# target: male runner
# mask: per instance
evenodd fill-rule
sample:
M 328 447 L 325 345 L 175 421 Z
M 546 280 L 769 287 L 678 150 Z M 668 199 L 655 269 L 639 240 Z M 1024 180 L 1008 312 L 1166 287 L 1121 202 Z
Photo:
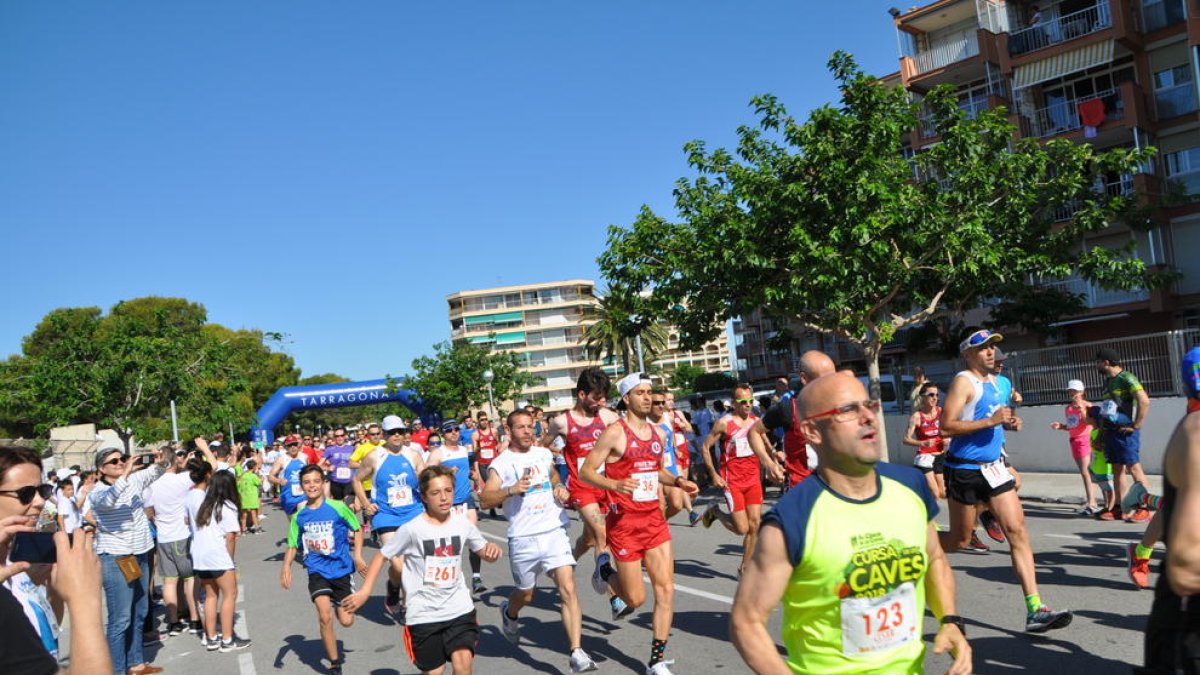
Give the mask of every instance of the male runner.
M 404 579 L 409 608 L 404 633 L 404 642 L 409 657 L 417 668 L 428 675 L 440 675 L 445 672 L 445 663 L 451 662 L 455 675 L 471 675 L 479 631 L 474 606 L 461 576 L 461 556 L 464 546 L 492 563 L 502 555 L 499 547 L 485 540 L 475 524 L 469 521 L 453 508 L 457 486 L 453 470 L 446 466 L 430 465 L 421 472 L 419 486 L 425 512 L 404 525 L 373 560 L 367 572 L 364 587 L 345 601 L 344 606 L 353 611 L 365 604 L 384 561 L 389 558 L 402 557 L 406 568 Z
M 657 427 L 648 421 L 652 401 L 650 380 L 642 373 L 632 373 L 618 382 L 618 389 L 627 412 L 626 418 L 608 426 L 586 458 L 579 475 L 588 484 L 607 491 L 610 504 L 606 524 L 607 542 L 617 563 L 615 575 L 610 569 L 601 570 L 605 581 L 615 580 L 618 593 L 631 609 L 645 603 L 646 593 L 642 578 L 643 561 L 653 589 L 655 601 L 652 618 L 652 642 L 646 675 L 670 675 L 670 663 L 664 657 L 673 618 L 673 557 L 670 530 L 660 506 L 660 485 L 673 485 L 694 496 L 700 492 L 696 484 L 663 468 L 664 439 Z
M 1166 559 L 1159 577 L 1146 630 L 1145 648 L 1145 672 L 1154 674 L 1195 673 L 1200 662 L 1200 602 L 1191 602 L 1200 592 L 1200 519 L 1200 346 L 1193 346 L 1181 362 L 1181 373 L 1187 398 L 1187 412 L 1176 428 L 1167 444 L 1164 460 L 1164 492 L 1161 512 L 1166 523 L 1163 540 L 1167 545 Z
M 372 516 L 372 528 L 385 546 L 397 530 L 422 512 L 423 508 L 415 493 L 417 478 L 424 464 L 419 454 L 406 446 L 406 427 L 398 416 L 390 415 L 383 418 L 382 429 L 386 439 L 383 447 L 363 459 L 353 484 L 357 499 L 364 504 L 367 515 Z M 404 606 L 400 599 L 403 564 L 402 556 L 393 559 L 388 572 L 388 582 L 384 605 L 387 612 L 403 624 L 404 620 Z M 374 477 L 375 488 L 371 497 L 367 497 L 364 482 Z
M 286 515 L 290 518 L 305 499 L 300 480 L 300 470 L 308 463 L 300 455 L 300 438 L 295 435 L 288 435 L 284 441 L 285 453 L 277 458 L 269 476 L 269 481 L 278 487 L 280 496 L 280 505 Z
M 478 521 L 478 512 L 472 493 L 473 486 L 478 479 L 474 464 L 474 456 L 470 447 L 459 445 L 460 433 L 458 423 L 454 420 L 445 420 L 440 428 L 444 441 L 441 447 L 431 449 L 427 464 L 431 466 L 440 464 L 449 468 L 453 473 L 454 487 L 453 510 L 466 518 L 474 526 Z M 469 557 L 472 574 L 472 593 L 477 594 L 487 590 L 481 579 L 481 557 L 474 551 L 470 551 Z
M 1015 490 L 1015 482 L 1003 460 L 1004 427 L 1019 431 L 1022 422 L 1007 404 L 992 374 L 997 343 L 1003 339 L 1002 335 L 986 330 L 974 330 L 960 343 L 959 348 L 967 367 L 956 375 L 946 396 L 941 423 L 942 435 L 952 438 L 945 458 L 945 476 L 949 508 L 950 532 L 941 533 L 943 547 L 947 550 L 965 548 L 970 542 L 978 510 L 983 504 L 989 506 L 1009 542 L 1012 565 L 1024 592 L 1027 610 L 1026 631 L 1038 633 L 1070 625 L 1073 617 L 1070 611 L 1052 611 L 1042 603 L 1038 589 L 1032 551 L 1023 511 Z
M 1136 376 L 1122 365 L 1120 356 L 1114 349 L 1104 348 L 1097 352 L 1098 371 L 1107 378 L 1104 386 L 1106 401 L 1102 406 L 1102 433 L 1107 460 L 1113 465 L 1115 495 L 1118 504 L 1122 504 L 1126 494 L 1126 470 L 1135 482 L 1145 491 L 1146 479 L 1140 461 L 1140 430 L 1144 422 L 1150 406 L 1149 396 Z M 1143 508 L 1136 508 L 1130 513 L 1112 512 L 1101 513 L 1101 520 L 1123 519 L 1132 522 L 1147 522 L 1151 517 L 1149 511 Z
M 419 417 L 414 417 L 412 424 L 410 435 L 410 441 L 424 449 L 426 449 L 431 430 L 426 428 Z
M 328 483 L 331 499 L 346 501 L 348 496 L 353 501 L 354 493 L 351 483 L 354 471 L 349 464 L 356 448 L 348 442 L 345 426 L 337 426 L 333 431 L 334 445 L 327 446 L 324 453 L 323 464 L 329 472 L 330 483 Z
M 809 462 L 807 441 L 800 429 L 800 416 L 795 395 L 783 399 L 768 410 L 761 421 L 767 429 L 785 429 L 783 446 L 788 477 L 788 488 L 793 487 L 812 473 L 813 469 Z M 836 368 L 831 358 L 822 352 L 815 350 L 810 350 L 801 356 L 798 374 L 801 388 L 819 377 L 834 373 Z
M 516 587 L 507 599 L 501 602 L 502 632 L 512 644 L 519 642 L 519 612 L 526 605 L 531 603 L 538 573 L 544 572 L 556 583 L 561 600 L 560 613 L 571 651 L 569 662 L 572 673 L 596 670 L 596 664 L 581 647 L 582 612 L 573 574 L 575 560 L 565 528 L 569 521 L 562 507 L 570 498 L 569 492 L 559 482 L 550 451 L 544 447 L 534 445 L 534 418 L 521 408 L 507 417 L 509 448 L 491 463 L 481 500 L 482 509 L 502 505 L 508 524 L 508 542 L 511 570 Z
M 340 675 L 343 661 L 339 656 L 333 625 L 335 607 L 338 621 L 346 628 L 353 624 L 354 614 L 341 604 L 353 591 L 353 571 L 365 572 L 367 567 L 362 557 L 363 538 L 358 519 L 341 500 L 325 500 L 326 479 L 319 466 L 307 465 L 300 472 L 305 503 L 301 504 L 290 522 L 287 547 L 281 571 L 280 583 L 285 590 L 290 589 L 292 578 L 291 567 L 299 547 L 303 545 L 303 564 L 308 573 L 308 591 L 317 613 L 321 638 L 330 666 L 329 675 Z M 353 555 L 349 543 L 349 533 L 353 533 Z
M 854 376 L 835 372 L 812 381 L 798 394 L 802 431 L 819 456 L 817 475 L 794 487 L 765 517 L 757 547 L 738 588 L 731 613 L 731 640 L 754 673 L 836 675 L 866 673 L 924 673 L 922 635 L 926 601 L 941 625 L 934 639 L 934 652 L 951 651 L 955 659 L 948 672 L 954 675 L 971 674 L 971 651 L 963 632 L 963 620 L 955 614 L 955 586 L 953 574 L 939 544 L 936 526 L 937 503 L 920 474 L 908 466 L 882 462 L 878 431 L 882 421 L 878 401 L 869 400 L 866 390 Z M 782 638 L 788 654 L 782 658 L 767 628 L 768 619 L 783 601 Z
M 704 513 L 702 521 L 705 528 L 711 527 L 714 520 L 718 520 L 730 531 L 744 537 L 742 559 L 739 569 L 739 575 L 752 556 L 762 515 L 763 491 L 759 468 L 765 468 L 770 481 L 778 483 L 784 480 L 784 470 L 767 451 L 762 437 L 767 434 L 766 429 L 750 411 L 754 403 L 752 388 L 745 383 L 734 386 L 732 412 L 718 419 L 701 445 L 701 451 L 707 466 L 714 466 L 711 448 L 723 434 L 726 438 L 720 470 L 713 478 L 716 487 L 722 488 L 730 514 L 721 512 L 718 502 L 713 502 Z
M 686 443 L 681 449 L 677 442 L 677 436 L 671 417 L 667 415 L 668 393 L 658 388 L 652 390 L 651 411 L 647 419 L 659 428 L 664 438 L 663 467 L 673 475 L 687 477 L 686 465 L 681 458 L 687 454 Z M 668 522 L 674 515 L 687 508 L 690 522 L 694 523 L 699 516 L 693 513 L 690 497 L 682 490 L 673 486 L 663 486 L 663 503 L 664 517 Z
M 570 494 L 569 506 L 578 510 L 584 529 L 572 550 L 577 561 L 590 548 L 595 548 L 595 570 L 592 577 L 592 586 L 597 593 L 609 593 L 608 585 L 601 577 L 601 570 L 607 566 L 611 568 L 611 558 L 607 545 L 605 518 L 607 511 L 607 500 L 604 492 L 582 481 L 579 475 L 580 468 L 606 427 L 618 419 L 617 414 L 606 407 L 608 392 L 611 386 L 610 378 L 601 368 L 593 366 L 584 369 L 577 379 L 575 390 L 575 405 L 563 415 L 556 416 L 549 426 L 547 441 L 552 444 L 558 438 L 564 442 L 562 454 L 567 464 L 568 477 L 566 486 Z M 615 595 L 609 598 L 614 620 L 619 619 L 622 611 L 629 611 Z
M 940 434 L 940 426 L 941 408 L 938 404 L 939 388 L 934 382 L 927 381 L 921 385 L 917 401 L 917 407 L 911 416 L 902 443 L 918 448 L 912 464 L 923 473 L 931 492 L 939 499 L 946 499 L 944 479 L 944 440 Z
M 486 412 L 480 411 L 476 414 L 477 426 L 472 438 L 472 444 L 478 470 L 478 492 L 482 492 L 484 483 L 488 478 L 490 464 L 495 460 L 499 453 L 499 440 L 491 426 L 491 422 Z M 497 517 L 493 507 L 488 514 L 493 518 Z

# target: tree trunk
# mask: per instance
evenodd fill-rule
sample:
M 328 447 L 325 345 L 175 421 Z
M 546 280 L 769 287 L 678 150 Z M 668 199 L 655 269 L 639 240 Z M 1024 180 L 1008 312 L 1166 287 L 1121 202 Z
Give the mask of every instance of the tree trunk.
M 868 366 L 869 388 L 869 395 L 873 400 L 881 402 L 880 412 L 878 416 L 878 435 L 883 461 L 889 461 L 889 452 L 885 420 L 885 414 L 882 406 L 879 366 L 879 355 L 883 346 L 878 338 L 873 338 L 871 342 L 864 346 L 864 351 Z M 897 400 L 899 401 L 901 394 L 899 387 L 900 382 L 895 384 Z

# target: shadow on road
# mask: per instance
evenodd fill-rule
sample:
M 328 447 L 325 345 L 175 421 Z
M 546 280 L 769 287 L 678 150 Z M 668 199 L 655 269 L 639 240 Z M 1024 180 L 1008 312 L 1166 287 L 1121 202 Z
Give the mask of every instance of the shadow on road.
M 1124 570 L 1125 554 L 1117 547 L 1103 543 L 1088 544 L 1082 543 L 1063 547 L 1059 550 L 1035 553 L 1038 579 L 1041 584 L 1108 589 L 1118 591 L 1135 592 L 1135 588 L 1128 582 L 1090 574 L 1072 574 L 1066 571 L 1068 566 L 1092 567 L 1116 570 Z M 954 565 L 955 571 L 975 578 L 998 583 L 1017 583 L 1016 576 L 1012 569 L 1007 550 L 994 550 L 988 557 L 978 556 L 971 559 L 983 561 L 991 557 L 991 564 L 985 566 Z
M 684 576 L 696 579 L 707 579 L 722 578 L 737 581 L 736 575 L 720 572 L 707 563 L 692 559 L 684 559 L 682 560 L 676 560 L 674 569 L 676 576 Z M 737 555 L 741 555 L 740 547 L 738 547 Z
M 1090 675 L 1125 675 L 1131 671 L 1128 663 L 1100 658 L 1070 641 L 1054 639 L 1053 634 L 1035 636 L 1020 632 L 1010 631 L 985 623 L 967 620 L 969 624 L 988 628 L 1005 635 L 992 637 L 973 637 L 970 641 L 973 652 L 974 671 L 982 673 L 1013 670 L 1043 673 L 1086 673 Z
M 307 638 L 301 635 L 296 634 L 284 637 L 284 643 L 277 652 L 273 665 L 275 669 L 284 669 L 284 659 L 289 652 L 294 654 L 302 664 L 317 672 L 325 672 L 327 668 L 323 661 L 325 657 L 324 647 L 319 636 L 315 638 Z M 288 672 L 294 672 L 294 667 L 287 667 Z
M 537 672 L 550 673 L 563 673 L 562 665 L 555 665 L 537 660 L 519 645 L 511 645 L 497 627 L 481 623 L 479 627 L 480 636 L 476 652 L 477 658 L 486 657 L 511 658 Z M 527 643 L 562 654 L 562 661 L 564 665 L 569 657 L 561 626 L 558 622 L 544 623 L 532 617 L 522 616 L 521 621 L 520 643 Z

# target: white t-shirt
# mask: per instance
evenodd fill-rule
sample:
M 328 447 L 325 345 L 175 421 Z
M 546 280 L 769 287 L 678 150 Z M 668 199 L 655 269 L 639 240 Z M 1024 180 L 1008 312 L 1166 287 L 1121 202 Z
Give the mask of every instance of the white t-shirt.
M 269 476 L 271 469 L 278 458 L 280 454 L 280 452 L 276 450 L 272 450 L 265 453 L 263 463 L 259 470 L 260 475 L 264 477 Z
M 58 511 L 63 519 L 64 531 L 69 534 L 81 526 L 83 522 L 83 516 L 79 509 L 74 502 L 74 498 L 68 498 L 60 493 L 58 500 Z
M 465 546 L 475 552 L 487 545 L 478 528 L 463 515 L 452 512 L 445 523 L 439 524 L 430 520 L 426 514 L 416 517 L 397 530 L 392 538 L 381 549 L 381 554 L 390 558 L 403 554 L 405 569 L 402 577 L 406 598 L 406 625 L 415 625 L 447 621 L 468 613 L 475 608 L 465 582 L 461 559 Z
M 188 473 L 166 473 L 148 487 L 149 498 L 146 503 L 154 508 L 154 521 L 157 532 L 158 543 L 170 543 L 184 540 L 191 535 L 186 516 L 185 501 L 194 485 Z
M 226 502 L 220 510 L 220 522 L 216 520 L 217 512 L 213 513 L 209 523 L 204 527 L 196 527 L 196 519 L 200 506 L 204 499 L 205 492 L 194 488 L 186 496 L 186 509 L 192 534 L 191 551 L 194 569 L 198 571 L 221 571 L 234 569 L 234 564 L 226 544 L 226 534 L 240 532 L 237 509 L 232 502 Z
M 513 538 L 541 534 L 567 525 L 569 520 L 561 506 L 554 500 L 550 474 L 554 471 L 552 454 L 549 449 L 539 446 L 534 446 L 524 452 L 510 450 L 500 454 L 489 466 L 490 471 L 499 474 L 502 489 L 516 484 L 526 472 L 530 471 L 531 484 L 529 490 L 523 495 L 511 495 L 503 503 L 503 509 L 508 522 L 508 537 Z

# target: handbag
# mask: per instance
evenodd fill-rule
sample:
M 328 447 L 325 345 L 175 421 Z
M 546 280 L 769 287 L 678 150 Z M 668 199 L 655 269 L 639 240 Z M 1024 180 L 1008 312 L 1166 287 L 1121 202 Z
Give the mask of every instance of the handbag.
M 142 571 L 136 556 L 130 555 L 117 557 L 115 562 L 123 575 L 127 583 L 132 583 L 142 577 Z

